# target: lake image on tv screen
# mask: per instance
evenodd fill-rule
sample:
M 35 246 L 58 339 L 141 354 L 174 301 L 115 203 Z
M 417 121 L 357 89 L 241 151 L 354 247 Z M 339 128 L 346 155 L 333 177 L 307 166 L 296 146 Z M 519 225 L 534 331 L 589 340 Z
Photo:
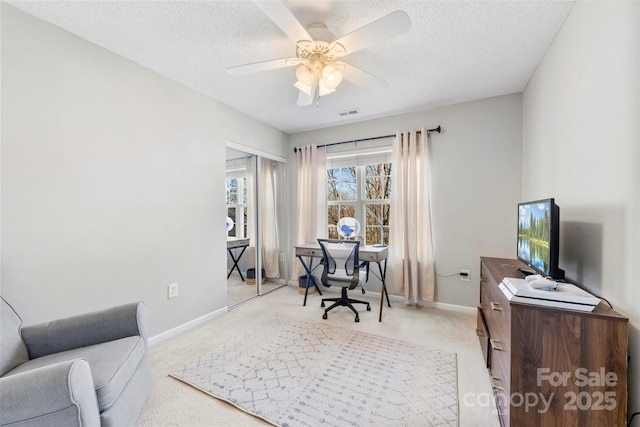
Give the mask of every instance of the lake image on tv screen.
M 518 226 L 518 256 L 523 259 L 528 261 L 530 265 L 548 274 L 550 255 L 549 257 L 550 225 L 550 202 L 519 205 Z

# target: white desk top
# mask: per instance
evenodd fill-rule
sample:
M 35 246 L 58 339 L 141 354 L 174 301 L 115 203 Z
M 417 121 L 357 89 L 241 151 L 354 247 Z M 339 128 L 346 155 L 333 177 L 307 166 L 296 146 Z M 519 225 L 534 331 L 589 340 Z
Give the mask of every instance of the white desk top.
M 362 261 L 380 262 L 388 257 L 388 251 L 389 247 L 387 246 L 362 245 L 359 249 L 359 259 Z M 296 256 L 305 256 L 322 258 L 322 252 L 318 243 L 306 243 L 295 246 L 296 252 Z
M 240 247 L 249 246 L 250 242 L 250 238 L 228 237 L 227 238 L 227 248 L 230 249 Z

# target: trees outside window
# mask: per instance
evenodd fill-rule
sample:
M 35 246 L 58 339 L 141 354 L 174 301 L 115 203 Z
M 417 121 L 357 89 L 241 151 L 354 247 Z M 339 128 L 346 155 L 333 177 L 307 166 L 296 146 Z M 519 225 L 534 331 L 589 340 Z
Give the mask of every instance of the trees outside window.
M 234 226 L 228 233 L 228 237 L 236 237 L 243 238 L 247 236 L 247 215 L 248 211 L 247 202 L 247 180 L 246 176 L 226 178 L 225 182 L 226 186 L 226 194 L 227 216 L 231 218 L 234 222 Z
M 364 244 L 370 245 L 379 244 L 389 244 L 389 221 L 391 189 L 391 163 L 375 163 L 366 165 L 331 168 L 327 168 L 328 226 L 328 238 L 340 238 L 336 226 L 340 218 L 347 217 L 353 217 L 359 220 L 362 227 L 360 233 L 364 238 Z

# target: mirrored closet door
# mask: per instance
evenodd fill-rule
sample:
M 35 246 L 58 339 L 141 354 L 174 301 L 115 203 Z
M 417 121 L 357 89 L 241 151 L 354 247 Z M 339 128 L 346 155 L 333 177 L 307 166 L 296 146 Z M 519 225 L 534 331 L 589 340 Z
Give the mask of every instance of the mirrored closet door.
M 240 150 L 236 147 L 226 147 L 226 174 L 225 181 L 227 212 L 227 272 L 228 306 L 233 307 L 286 284 L 287 268 L 284 246 L 286 241 L 286 164 L 280 161 Z

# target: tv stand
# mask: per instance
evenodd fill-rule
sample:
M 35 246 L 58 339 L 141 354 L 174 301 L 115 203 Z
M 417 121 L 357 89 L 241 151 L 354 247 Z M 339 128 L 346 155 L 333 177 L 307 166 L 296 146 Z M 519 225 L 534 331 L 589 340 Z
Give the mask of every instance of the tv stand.
M 520 268 L 522 267 L 518 268 L 518 271 L 524 275 L 525 277 L 531 275 L 536 274 L 536 272 L 525 268 Z
M 601 302 L 591 313 L 509 301 L 498 287 L 505 277 L 523 278 L 521 269 L 527 269 L 526 264 L 514 259 L 491 258 L 481 257 L 480 301 L 477 317 L 477 332 L 493 390 L 502 427 L 567 426 L 582 427 L 625 426 L 627 413 L 627 335 L 628 319 Z

